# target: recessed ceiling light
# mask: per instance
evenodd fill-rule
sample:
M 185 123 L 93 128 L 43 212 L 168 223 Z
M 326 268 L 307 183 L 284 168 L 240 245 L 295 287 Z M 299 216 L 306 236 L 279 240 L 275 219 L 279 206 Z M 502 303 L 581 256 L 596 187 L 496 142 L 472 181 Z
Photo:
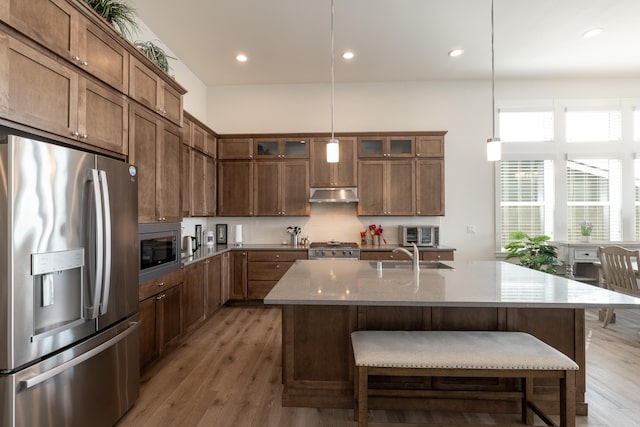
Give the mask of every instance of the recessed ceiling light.
M 234 58 L 239 62 L 246 62 L 248 59 L 249 58 L 245 55 L 243 54 L 239 54 Z
M 343 59 L 349 60 L 354 58 L 354 53 L 351 51 L 347 51 L 343 53 L 342 56 Z
M 465 50 L 461 49 L 457 48 L 458 49 L 454 49 L 448 52 L 448 55 L 452 57 L 457 57 L 462 55 L 464 51 Z
M 588 30 L 583 33 L 583 37 L 585 38 L 589 38 L 594 37 L 602 33 L 603 29 L 601 28 L 593 28 L 589 30 Z

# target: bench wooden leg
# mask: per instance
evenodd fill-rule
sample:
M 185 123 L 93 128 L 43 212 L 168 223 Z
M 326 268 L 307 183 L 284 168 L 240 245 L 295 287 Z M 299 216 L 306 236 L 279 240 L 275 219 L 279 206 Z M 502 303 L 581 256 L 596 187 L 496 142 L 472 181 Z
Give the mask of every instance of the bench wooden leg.
M 560 427 L 575 427 L 575 370 L 569 370 L 565 372 L 565 376 L 560 381 Z
M 368 374 L 366 366 L 361 366 L 357 368 L 358 372 L 358 397 L 357 402 L 358 415 L 358 427 L 366 427 L 368 423 L 367 417 L 368 407 Z
M 523 395 L 521 404 L 522 408 L 522 422 L 527 425 L 533 425 L 534 418 L 534 414 L 532 410 L 529 405 L 529 401 L 532 399 L 533 393 L 533 379 L 529 378 L 522 378 L 522 389 Z

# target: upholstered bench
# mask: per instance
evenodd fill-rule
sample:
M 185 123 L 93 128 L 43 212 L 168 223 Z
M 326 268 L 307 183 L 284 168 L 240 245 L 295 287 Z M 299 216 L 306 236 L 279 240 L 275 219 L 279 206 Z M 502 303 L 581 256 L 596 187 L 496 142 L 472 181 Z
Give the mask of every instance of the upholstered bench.
M 367 426 L 368 400 L 368 375 L 387 376 L 484 377 L 517 378 L 522 380 L 522 421 L 528 425 L 533 424 L 534 411 L 547 425 L 555 425 L 530 399 L 533 393 L 533 378 L 548 377 L 560 379 L 560 426 L 575 427 L 575 372 L 579 367 L 574 361 L 562 353 L 529 334 L 518 332 L 486 331 L 355 331 L 351 336 L 355 362 L 354 396 L 355 400 L 354 416 L 361 426 Z

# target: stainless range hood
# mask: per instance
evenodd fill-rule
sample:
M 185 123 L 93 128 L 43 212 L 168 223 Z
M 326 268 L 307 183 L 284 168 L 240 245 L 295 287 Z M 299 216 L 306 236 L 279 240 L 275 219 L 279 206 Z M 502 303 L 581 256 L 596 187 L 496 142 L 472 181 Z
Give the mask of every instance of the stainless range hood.
M 357 188 L 352 188 L 311 188 L 310 193 L 310 203 L 358 203 Z

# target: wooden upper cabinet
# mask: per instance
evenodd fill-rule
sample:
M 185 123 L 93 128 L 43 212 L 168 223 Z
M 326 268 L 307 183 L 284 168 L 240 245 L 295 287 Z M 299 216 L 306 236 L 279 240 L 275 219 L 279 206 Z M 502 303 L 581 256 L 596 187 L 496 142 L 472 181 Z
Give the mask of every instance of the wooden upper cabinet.
M 180 221 L 182 209 L 180 193 L 182 152 L 181 133 L 180 129 L 151 114 L 143 108 L 133 107 L 130 114 L 130 160 L 138 169 L 138 222 L 143 223 L 169 221 Z
M 326 145 L 329 141 L 329 138 L 313 138 L 310 142 L 310 187 L 353 187 L 357 185 L 357 141 L 355 137 L 339 137 L 339 163 L 327 163 L 326 158 Z
M 191 203 L 190 216 L 201 217 L 206 215 L 205 204 L 205 174 L 206 156 L 202 153 L 192 149 L 191 154 Z
M 0 115 L 10 120 L 45 131 L 121 154 L 128 154 L 128 103 L 124 96 L 78 74 L 74 69 L 43 54 L 39 51 L 11 37 L 4 37 L 0 42 L 0 63 L 7 65 L 0 68 Z
M 202 128 L 194 123 L 191 123 L 191 135 L 193 147 L 201 152 L 205 152 L 206 141 L 207 137 L 207 132 Z
M 309 215 L 310 211 L 308 200 L 309 196 L 308 173 L 308 160 L 286 160 L 284 161 L 259 161 L 255 163 L 254 186 L 254 215 L 261 216 L 304 216 Z
M 309 150 L 308 146 L 309 138 L 302 137 L 298 138 L 284 138 L 276 137 L 274 138 L 254 138 L 254 155 L 257 159 L 261 158 L 265 159 L 274 158 L 309 158 Z
M 358 138 L 358 156 L 361 158 L 390 158 L 415 157 L 415 137 L 411 136 L 364 136 Z
M 166 82 L 156 71 L 149 68 L 136 58 L 130 57 L 130 64 L 129 87 L 129 96 L 167 119 L 180 126 L 182 125 L 182 117 L 183 113 L 182 104 L 182 94 Z
M 181 188 L 181 208 L 183 217 L 187 217 L 191 216 L 191 204 L 192 200 L 191 195 L 191 181 L 192 173 L 191 158 L 192 148 L 185 144 L 183 139 L 182 150 Z M 183 137 L 184 139 L 184 131 L 183 133 Z
M 445 214 L 444 167 L 444 159 L 421 159 L 416 161 L 416 214 L 427 216 L 442 216 Z
M 84 17 L 81 13 L 65 0 L 4 0 L 5 6 L 0 7 L 0 19 L 32 39 L 46 47 L 68 61 L 121 92 L 127 94 L 128 87 L 129 65 L 129 53 L 117 40 L 118 35 L 108 33 Z
M 436 158 L 440 158 L 444 157 L 444 138 L 441 136 L 417 136 L 416 139 L 416 157 L 429 158 L 433 157 Z
M 215 159 L 205 155 L 205 174 L 204 181 L 205 203 L 204 216 L 215 216 L 217 213 L 217 168 Z
M 106 149 L 117 153 L 128 154 L 128 112 L 129 104 L 124 95 L 105 88 L 84 78 L 80 78 L 80 87 L 81 105 L 85 105 L 85 109 L 80 109 L 78 127 L 80 140 L 92 145 Z M 84 96 L 84 102 L 81 101 Z
M 222 160 L 229 159 L 253 159 L 253 138 L 220 138 L 217 145 L 218 159 Z
M 253 216 L 253 179 L 254 161 L 222 161 L 218 163 L 218 181 L 217 186 L 218 190 L 217 194 L 218 198 L 218 216 Z
M 182 131 L 182 143 L 190 147 L 193 147 L 192 134 L 192 129 L 193 123 L 185 113 L 183 116 Z
M 381 160 L 359 161 L 359 192 L 358 215 L 415 215 L 415 165 L 413 160 L 395 160 L 391 161 Z

